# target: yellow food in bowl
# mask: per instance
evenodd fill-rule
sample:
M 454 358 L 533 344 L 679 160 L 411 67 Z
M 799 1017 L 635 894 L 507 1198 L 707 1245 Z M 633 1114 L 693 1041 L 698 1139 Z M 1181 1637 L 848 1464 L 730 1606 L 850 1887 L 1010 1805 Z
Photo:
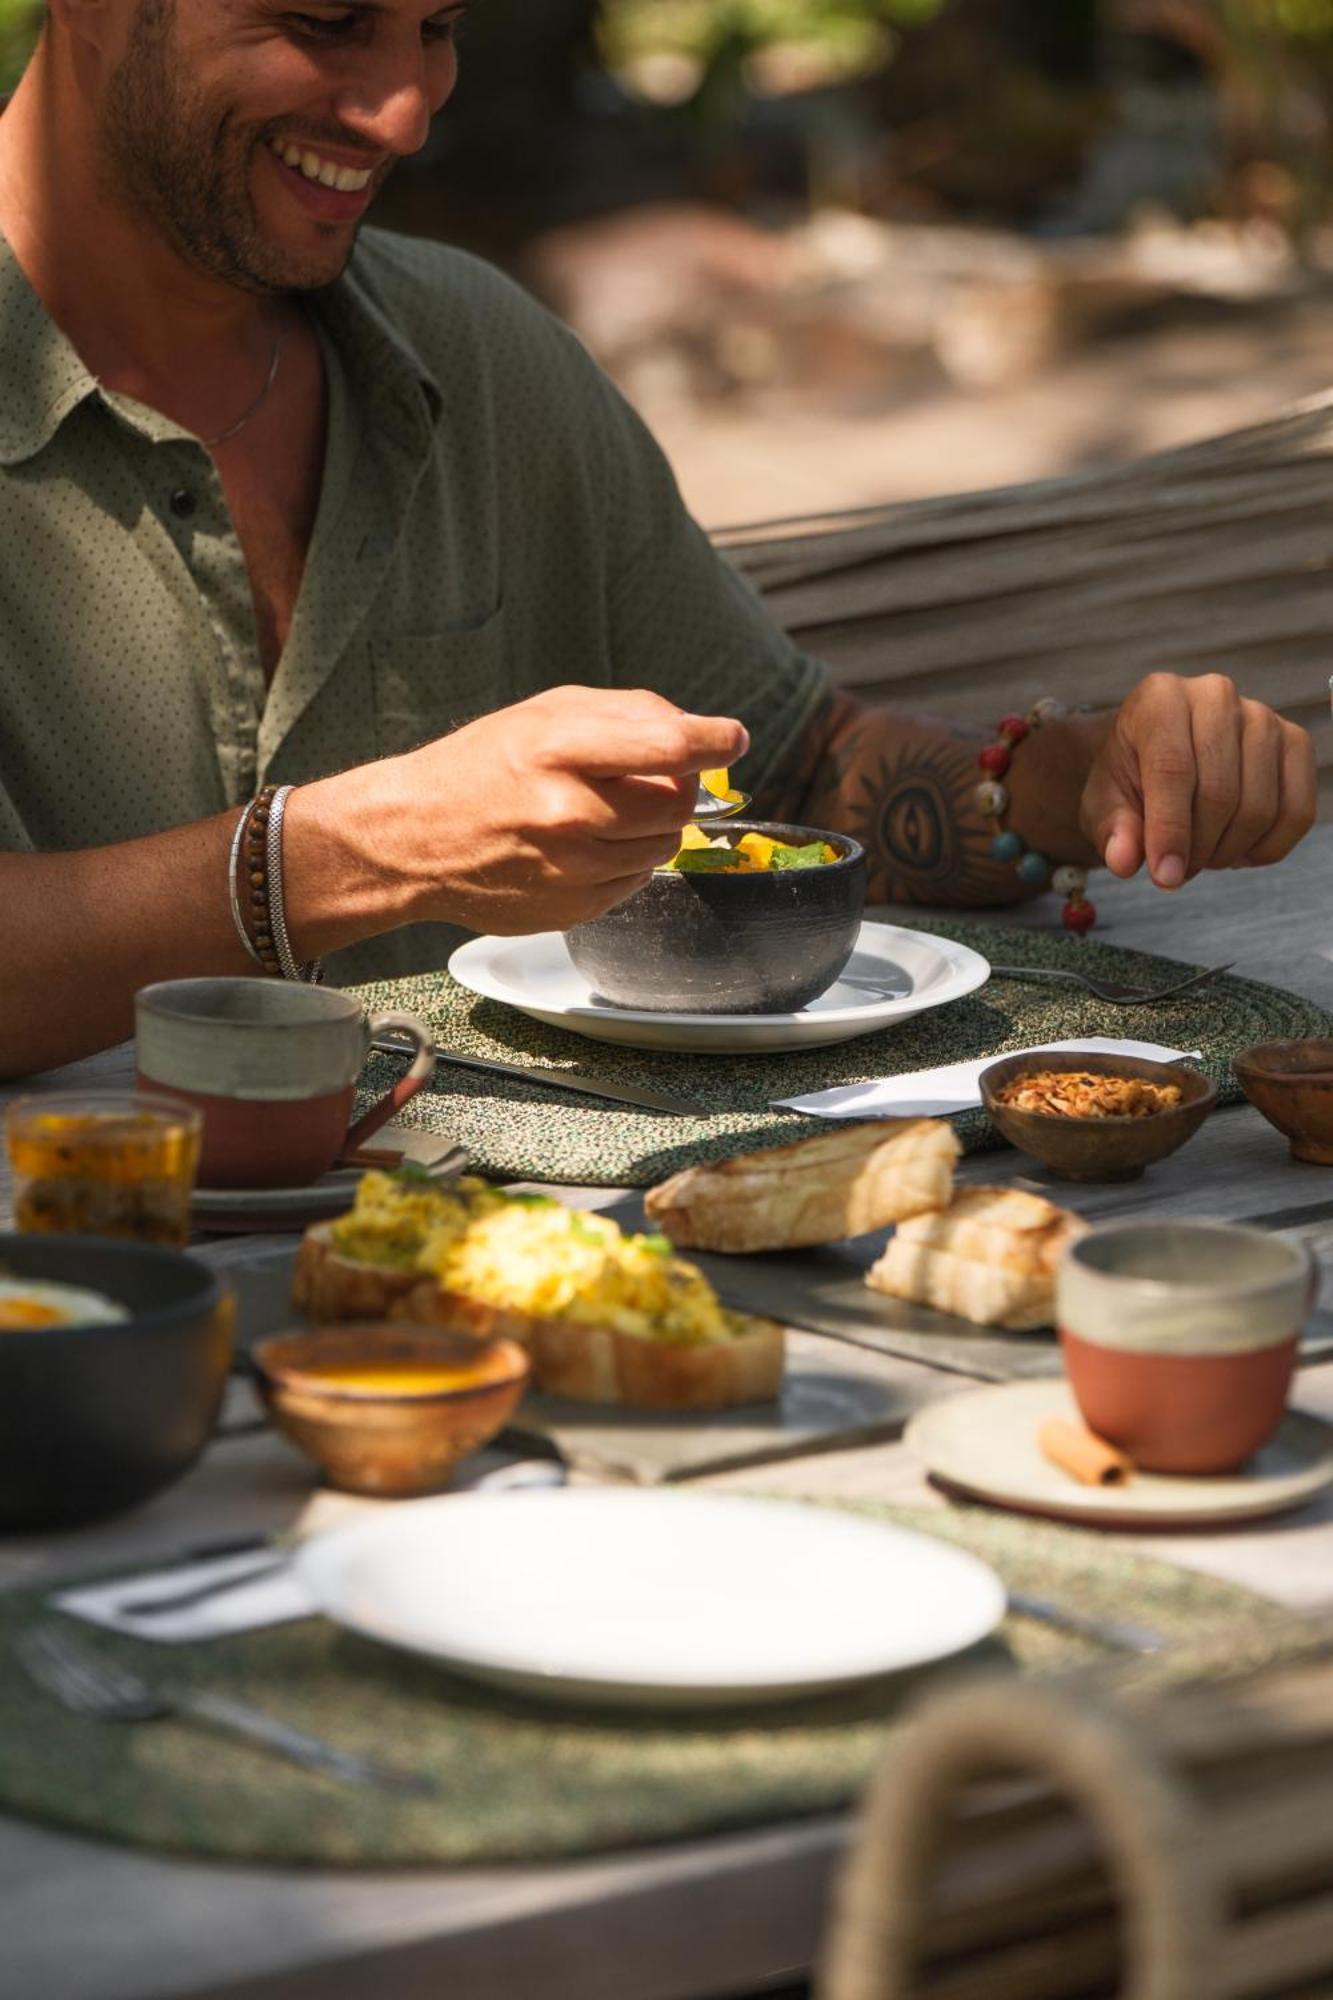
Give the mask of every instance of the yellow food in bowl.
M 445 1368 L 406 1364 L 399 1365 L 346 1362 L 310 1364 L 300 1371 L 300 1380 L 337 1391 L 353 1392 L 373 1396 L 432 1396 L 482 1386 L 492 1379 L 491 1375 L 474 1367 Z
M 702 1345 L 738 1337 L 744 1323 L 724 1307 L 699 1269 L 676 1255 L 666 1236 L 627 1235 L 609 1218 L 575 1210 L 545 1196 L 508 1195 L 477 1181 L 462 1181 L 440 1191 L 422 1185 L 412 1177 L 371 1172 L 361 1178 L 352 1212 L 331 1226 L 331 1237 L 337 1254 L 365 1263 L 418 1271 L 435 1279 L 443 1290 L 533 1316 L 604 1327 L 636 1337 L 680 1345 Z
M 819 841 L 801 846 L 783 842 L 750 830 L 734 840 L 725 833 L 712 838 L 695 824 L 683 828 L 680 849 L 666 867 L 679 872 L 719 872 L 742 873 L 767 872 L 824 865 L 839 860 L 838 850 L 829 842 Z
M 103 1293 L 60 1283 L 21 1279 L 0 1280 L 0 1332 L 20 1331 L 124 1322 L 129 1316 L 127 1309 Z

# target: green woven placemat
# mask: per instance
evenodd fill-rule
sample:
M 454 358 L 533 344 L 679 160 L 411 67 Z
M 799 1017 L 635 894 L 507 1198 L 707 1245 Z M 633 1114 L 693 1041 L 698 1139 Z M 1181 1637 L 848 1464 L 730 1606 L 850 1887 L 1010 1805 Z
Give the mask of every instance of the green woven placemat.
M 41 1611 L 45 1591 L 0 1594 L 0 1807 L 69 1828 L 170 1852 L 238 1861 L 379 1867 L 391 1864 L 535 1862 L 721 1832 L 834 1810 L 852 1801 L 880 1756 L 905 1690 L 901 1681 L 814 1703 L 673 1721 L 541 1707 L 471 1686 L 430 1665 L 350 1637 L 318 1618 L 188 1649 L 154 1647 L 83 1627 L 89 1646 L 161 1678 L 233 1694 L 347 1747 L 433 1773 L 439 1797 L 423 1804 L 333 1784 L 183 1722 L 113 1725 L 71 1715 L 29 1684 L 14 1660 L 12 1638 Z M 922 1528 L 968 1547 L 992 1562 L 1011 1588 L 1035 1591 L 1087 1612 L 1153 1624 L 1173 1641 L 1170 1652 L 1127 1669 L 1145 1682 L 1227 1677 L 1318 1651 L 1321 1629 L 1230 1585 L 1122 1552 L 1089 1533 L 974 1511 L 919 1514 L 864 1504 L 853 1511 Z M 1097 1648 L 1017 1618 L 983 1654 L 1039 1671 L 1108 1657 Z
M 648 1186 L 685 1166 L 826 1131 L 824 1121 L 768 1109 L 769 1100 L 1083 1036 L 1131 1037 L 1203 1052 L 1202 1065 L 1221 1084 L 1223 1102 L 1240 1097 L 1229 1070 L 1231 1055 L 1256 1040 L 1333 1034 L 1333 1017 L 1295 995 L 1248 980 L 1224 976 L 1198 992 L 1151 1009 L 1112 1006 L 1081 992 L 997 980 L 967 999 L 834 1048 L 748 1057 L 642 1051 L 607 1045 L 533 1021 L 513 1008 L 478 998 L 441 973 L 356 989 L 368 1008 L 404 1008 L 425 1018 L 439 1043 L 463 1054 L 595 1071 L 716 1107 L 700 1119 L 640 1112 L 438 1066 L 434 1086 L 416 1097 L 403 1114 L 405 1122 L 448 1134 L 468 1146 L 477 1170 L 503 1178 L 614 1186 Z M 1028 930 L 952 920 L 915 926 L 955 939 L 1004 964 L 1076 968 L 1111 980 L 1157 987 L 1193 968 L 1152 955 Z M 988 1119 L 976 1111 L 954 1121 L 968 1151 L 996 1142 Z M 371 1096 L 385 1091 L 403 1067 L 393 1058 L 373 1057 L 363 1079 Z

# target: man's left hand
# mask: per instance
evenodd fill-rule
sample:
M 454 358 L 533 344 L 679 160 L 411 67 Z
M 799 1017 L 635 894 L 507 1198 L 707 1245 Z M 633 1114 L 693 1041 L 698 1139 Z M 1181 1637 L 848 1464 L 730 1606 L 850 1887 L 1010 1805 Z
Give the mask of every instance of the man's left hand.
M 1316 762 L 1310 734 L 1259 702 L 1241 696 L 1230 679 L 1217 673 L 1190 679 L 1158 672 L 1141 681 L 1117 711 L 1096 753 L 1082 798 L 1081 828 L 1113 874 L 1128 878 L 1146 862 L 1154 883 L 1172 890 L 1203 870 L 1268 864 L 1282 859 L 1309 831 L 1316 818 Z

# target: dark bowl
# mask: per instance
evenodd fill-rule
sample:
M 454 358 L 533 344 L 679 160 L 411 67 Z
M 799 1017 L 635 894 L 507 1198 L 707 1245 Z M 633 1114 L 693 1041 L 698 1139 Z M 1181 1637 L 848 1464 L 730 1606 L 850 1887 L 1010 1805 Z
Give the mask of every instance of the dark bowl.
M 1289 1139 L 1292 1157 L 1320 1164 L 1333 1164 L 1333 1040 L 1331 1039 L 1282 1040 L 1250 1046 L 1233 1058 L 1233 1070 L 1248 1099 L 1275 1128 Z
M 981 1073 L 980 1088 L 983 1106 L 1000 1133 L 1020 1150 L 1040 1160 L 1054 1176 L 1072 1181 L 1109 1182 L 1137 1178 L 1145 1168 L 1170 1155 L 1194 1136 L 1216 1101 L 1217 1087 L 1202 1072 L 1180 1065 L 1106 1054 L 1037 1052 L 1000 1060 Z M 1181 1104 L 1140 1117 L 1075 1117 L 1029 1111 L 997 1103 L 997 1093 L 1016 1080 L 1042 1071 L 1091 1073 L 1180 1086 Z
M 0 1332 L 0 1528 L 32 1530 L 83 1524 L 128 1508 L 174 1481 L 199 1457 L 215 1425 L 230 1365 L 232 1301 L 209 1266 L 177 1250 L 86 1236 L 0 1234 L 0 1266 L 6 1276 L 65 1283 L 104 1293 L 130 1311 L 123 1323 Z
M 824 840 L 838 851 L 838 860 L 810 868 L 746 873 L 691 873 L 660 869 L 645 887 L 606 914 L 565 933 L 571 959 L 598 999 L 637 1010 L 718 1014 L 793 1012 L 819 997 L 837 980 L 855 947 L 865 900 L 866 870 L 864 850 L 856 841 L 835 833 L 775 823 L 727 821 L 728 834 L 753 831 L 796 846 Z

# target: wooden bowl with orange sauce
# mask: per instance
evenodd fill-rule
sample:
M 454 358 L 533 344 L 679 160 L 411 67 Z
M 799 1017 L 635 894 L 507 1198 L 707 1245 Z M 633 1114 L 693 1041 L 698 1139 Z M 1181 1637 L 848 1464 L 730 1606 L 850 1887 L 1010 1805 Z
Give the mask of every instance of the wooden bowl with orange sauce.
M 527 1385 L 530 1362 L 518 1343 L 396 1324 L 361 1323 L 309 1332 L 293 1332 L 260 1342 L 252 1356 L 262 1396 L 279 1431 L 322 1467 L 331 1485 L 345 1491 L 385 1498 L 419 1496 L 446 1488 L 460 1460 L 489 1442 L 506 1424 Z

